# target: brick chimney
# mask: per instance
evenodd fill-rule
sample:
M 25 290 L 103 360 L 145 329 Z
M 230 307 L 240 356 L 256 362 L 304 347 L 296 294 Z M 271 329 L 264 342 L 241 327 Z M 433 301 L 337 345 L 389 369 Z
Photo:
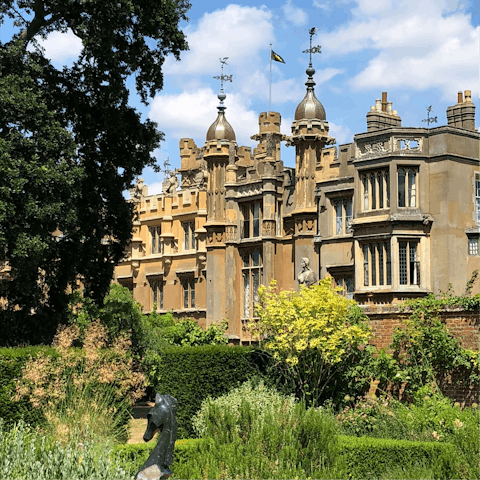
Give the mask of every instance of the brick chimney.
M 387 102 L 387 92 L 382 92 L 382 99 L 377 99 L 374 106 L 371 107 L 370 112 L 367 113 L 367 131 L 371 132 L 394 127 L 401 127 L 401 118 L 398 116 L 397 111 L 392 109 L 392 102 Z
M 458 92 L 457 104 L 447 108 L 447 117 L 448 125 L 451 126 L 468 130 L 475 130 L 475 105 L 471 99 L 471 90 L 465 90 L 464 99 L 462 92 Z

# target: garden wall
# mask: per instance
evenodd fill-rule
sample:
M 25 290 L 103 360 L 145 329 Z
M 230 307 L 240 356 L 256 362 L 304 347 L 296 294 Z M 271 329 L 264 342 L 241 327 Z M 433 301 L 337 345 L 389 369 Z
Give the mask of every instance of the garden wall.
M 479 350 L 479 333 L 480 319 L 479 312 L 467 311 L 458 307 L 450 307 L 445 309 L 441 317 L 442 320 L 453 335 L 460 340 L 461 345 L 465 348 L 473 350 Z M 399 306 L 369 306 L 361 309 L 369 317 L 374 337 L 371 343 L 378 348 L 388 348 L 392 341 L 392 337 L 395 327 L 399 325 L 402 319 L 408 317 L 408 310 L 401 312 Z
M 478 351 L 480 338 L 479 332 L 480 322 L 480 316 L 478 311 L 467 311 L 459 307 L 446 307 L 440 317 L 452 335 L 458 339 L 464 348 Z M 399 306 L 368 306 L 361 309 L 369 317 L 373 335 L 372 344 L 379 348 L 383 348 L 387 350 L 392 341 L 392 337 L 395 327 L 400 325 L 402 319 L 408 317 L 408 310 L 401 312 Z M 478 386 L 472 385 L 466 382 L 460 371 L 438 380 L 443 393 L 453 400 L 465 405 L 470 405 L 475 402 L 479 404 L 479 395 Z

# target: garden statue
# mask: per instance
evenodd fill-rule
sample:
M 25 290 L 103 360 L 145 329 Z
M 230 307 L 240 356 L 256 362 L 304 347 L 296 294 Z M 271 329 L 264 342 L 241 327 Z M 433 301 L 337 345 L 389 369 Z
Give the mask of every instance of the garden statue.
M 148 422 L 146 430 L 143 438 L 145 442 L 150 441 L 158 430 L 161 430 L 160 439 L 148 458 L 135 476 L 135 480 L 163 480 L 169 478 L 173 473 L 168 467 L 172 463 L 177 429 L 176 415 L 175 417 L 178 402 L 172 395 L 161 395 L 157 393 L 154 406 L 147 415 Z
M 298 275 L 297 279 L 299 283 L 299 285 L 303 285 L 307 287 L 311 286 L 312 284 L 316 283 L 317 279 L 315 274 L 313 270 L 309 266 L 309 258 L 303 257 L 301 263 L 302 271 Z

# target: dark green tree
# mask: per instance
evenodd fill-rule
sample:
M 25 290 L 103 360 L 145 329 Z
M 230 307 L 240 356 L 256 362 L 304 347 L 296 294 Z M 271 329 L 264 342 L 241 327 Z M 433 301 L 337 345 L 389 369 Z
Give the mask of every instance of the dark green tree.
M 172 53 L 178 61 L 181 51 L 188 49 L 184 34 L 178 28 L 190 4 L 185 0 L 7 0 L 0 3 L 0 25 L 7 17 L 14 20 L 19 32 L 0 46 L 0 262 L 6 262 L 11 272 L 0 282 L 0 342 L 11 344 L 22 342 L 49 342 L 59 323 L 66 321 L 68 305 L 68 286 L 81 279 L 87 296 L 100 304 L 108 290 L 114 266 L 121 258 L 131 235 L 133 215 L 132 205 L 123 198 L 122 191 L 132 187 L 135 179 L 146 166 L 157 167 L 152 153 L 164 137 L 153 121 L 142 120 L 140 114 L 128 104 L 127 80 L 134 77 L 137 92 L 144 104 L 163 87 L 162 65 L 167 55 Z M 83 48 L 79 58 L 69 67 L 55 68 L 44 55 L 36 40 L 54 31 L 66 32 L 69 28 L 82 40 Z

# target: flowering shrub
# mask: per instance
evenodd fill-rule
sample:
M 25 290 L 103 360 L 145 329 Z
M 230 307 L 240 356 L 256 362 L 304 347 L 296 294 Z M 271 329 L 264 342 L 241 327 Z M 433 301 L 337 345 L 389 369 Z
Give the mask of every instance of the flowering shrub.
M 340 295 L 332 285 L 331 278 L 325 278 L 316 285 L 306 288 L 301 288 L 299 292 L 283 291 L 277 293 L 276 284 L 273 279 L 269 287 L 259 286 L 260 301 L 256 304 L 257 320 L 250 322 L 249 328 L 253 335 L 261 341 L 261 346 L 278 360 L 278 365 L 285 377 L 293 379 L 298 396 L 303 398 L 309 405 L 318 405 L 322 396 L 330 381 L 340 369 L 351 353 L 366 345 L 371 334 L 367 317 L 363 316 L 355 302 Z
M 42 409 L 55 438 L 68 443 L 72 437 L 81 434 L 88 428 L 100 434 L 115 435 L 115 431 L 123 422 L 127 407 L 144 394 L 145 376 L 135 368 L 130 350 L 130 340 L 124 335 L 119 335 L 110 346 L 107 341 L 108 335 L 105 327 L 97 321 L 87 326 L 81 342 L 79 326 L 60 327 L 54 339 L 52 346 L 59 355 L 50 357 L 41 353 L 26 363 L 23 374 L 16 384 L 17 399 L 27 395 L 34 409 Z M 73 348 L 79 342 L 82 348 Z

